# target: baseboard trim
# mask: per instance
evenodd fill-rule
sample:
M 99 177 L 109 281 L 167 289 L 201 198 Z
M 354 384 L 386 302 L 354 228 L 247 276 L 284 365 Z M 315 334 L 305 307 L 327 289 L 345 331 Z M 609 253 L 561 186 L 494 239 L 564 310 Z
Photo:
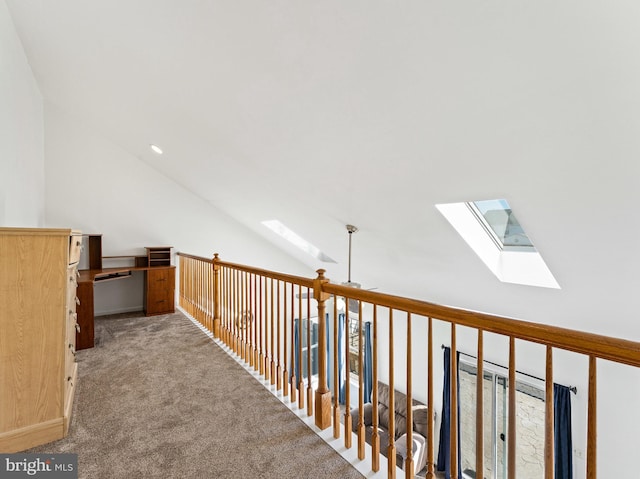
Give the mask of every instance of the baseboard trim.
M 60 439 L 64 436 L 64 419 L 62 417 L 0 434 L 0 452 L 5 453 L 10 453 L 19 452 L 33 447 Z
M 104 316 L 109 315 L 126 313 L 139 312 L 144 310 L 143 304 L 138 306 L 123 308 L 119 308 L 106 310 L 98 311 L 94 313 L 94 317 Z

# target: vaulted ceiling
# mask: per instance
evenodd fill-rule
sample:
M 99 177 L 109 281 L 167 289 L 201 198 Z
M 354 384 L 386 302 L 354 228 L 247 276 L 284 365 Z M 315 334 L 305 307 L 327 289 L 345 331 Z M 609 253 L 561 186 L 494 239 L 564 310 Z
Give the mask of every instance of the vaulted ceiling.
M 91 125 L 93 129 L 310 266 L 327 268 L 329 277 L 337 281 L 346 280 L 347 222 L 360 228 L 354 239 L 353 279 L 371 287 L 423 299 L 640 340 L 637 322 L 640 255 L 635 240 L 640 229 L 637 207 L 640 196 L 640 5 L 622 0 L 509 2 L 499 1 L 328 1 L 76 0 L 6 0 L 45 101 Z M 439 203 L 506 197 L 563 289 L 555 290 L 499 283 L 434 207 Z M 266 219 L 278 219 L 339 261 L 336 265 L 319 263 L 290 248 L 260 224 Z M 166 153 L 156 157 L 148 144 L 157 143 Z

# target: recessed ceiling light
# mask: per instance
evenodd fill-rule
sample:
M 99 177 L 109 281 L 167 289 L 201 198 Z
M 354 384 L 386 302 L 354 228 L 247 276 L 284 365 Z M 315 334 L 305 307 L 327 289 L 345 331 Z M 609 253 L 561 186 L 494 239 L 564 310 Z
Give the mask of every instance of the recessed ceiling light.
M 150 146 L 151 150 L 155 152 L 155 153 L 159 155 L 163 154 L 163 152 L 161 148 L 154 144 L 150 144 Z

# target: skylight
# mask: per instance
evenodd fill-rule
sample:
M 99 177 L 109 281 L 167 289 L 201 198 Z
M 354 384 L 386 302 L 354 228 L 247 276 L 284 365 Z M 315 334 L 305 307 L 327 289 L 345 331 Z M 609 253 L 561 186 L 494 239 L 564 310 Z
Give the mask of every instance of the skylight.
M 262 222 L 262 224 L 306 253 L 323 262 L 336 263 L 336 261 L 329 257 L 316 247 L 301 237 L 278 220 L 267 220 Z
M 471 202 L 467 203 L 487 231 L 502 249 L 506 247 L 523 248 L 530 248 L 535 250 L 531 241 L 516 218 L 508 203 L 505 199 L 500 199 L 496 200 L 487 200 Z
M 453 203 L 435 205 L 466 242 L 500 281 L 511 283 L 559 289 L 560 287 L 548 267 L 517 219 L 508 202 L 503 199 Z

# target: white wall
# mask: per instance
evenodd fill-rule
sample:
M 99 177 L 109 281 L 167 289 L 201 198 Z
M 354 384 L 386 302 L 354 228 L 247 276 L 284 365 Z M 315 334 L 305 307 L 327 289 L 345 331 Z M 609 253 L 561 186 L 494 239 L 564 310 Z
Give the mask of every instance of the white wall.
M 5 2 L 1 0 L 0 5 L 0 226 L 16 226 L 35 227 L 42 226 L 44 219 L 44 175 L 43 114 L 42 97 L 13 24 Z
M 314 276 L 313 271 L 292 259 L 207 202 L 194 195 L 144 162 L 98 134 L 52 105 L 45 103 L 46 173 L 46 222 L 48 227 L 70 227 L 79 229 L 86 233 L 102 234 L 103 255 L 145 254 L 144 246 L 171 245 L 175 252 L 180 251 L 207 257 L 218 251 L 223 259 L 303 275 Z M 142 277 L 132 278 L 96 285 L 96 313 L 101 314 L 142 309 Z

